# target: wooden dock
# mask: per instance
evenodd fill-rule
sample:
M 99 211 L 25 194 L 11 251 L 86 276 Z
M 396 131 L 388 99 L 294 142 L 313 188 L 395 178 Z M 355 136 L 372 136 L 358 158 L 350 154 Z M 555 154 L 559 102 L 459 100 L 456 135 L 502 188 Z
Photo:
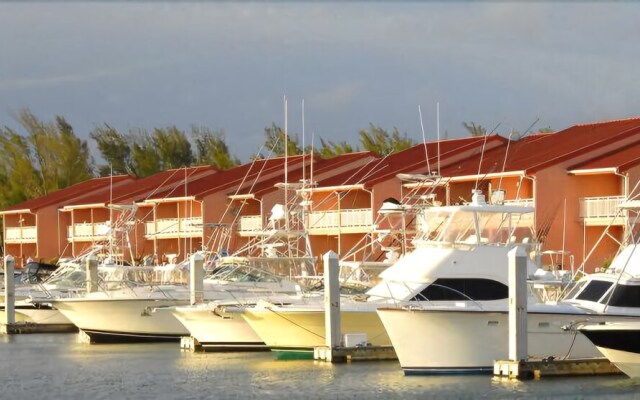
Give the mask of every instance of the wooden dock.
M 562 376 L 574 376 L 597 375 L 619 374 L 622 372 L 605 358 L 586 358 L 584 359 L 530 359 L 518 361 L 506 360 L 499 360 L 494 363 L 494 376 L 502 378 L 523 380 L 528 379 L 539 379 L 543 377 Z
M 340 347 L 330 348 L 326 346 L 314 347 L 314 360 L 325 361 L 335 363 L 339 363 L 357 361 L 371 361 L 398 360 L 397 356 L 392 346 L 368 346 L 346 347 Z

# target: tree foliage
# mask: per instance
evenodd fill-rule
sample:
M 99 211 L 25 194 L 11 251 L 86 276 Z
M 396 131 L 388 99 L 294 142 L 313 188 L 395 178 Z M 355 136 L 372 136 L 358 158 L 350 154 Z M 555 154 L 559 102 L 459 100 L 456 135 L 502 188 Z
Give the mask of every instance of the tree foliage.
M 5 207 L 29 199 L 45 195 L 59 189 L 93 178 L 93 162 L 86 141 L 80 140 L 75 134 L 71 125 L 62 117 L 56 117 L 54 122 L 43 122 L 33 115 L 29 109 L 22 109 L 16 117 L 22 132 L 6 127 L 0 129 L 0 181 L 3 185 L 3 190 L 0 196 L 0 207 Z
M 486 128 L 485 128 L 481 125 L 477 125 L 473 122 L 467 123 L 468 122 L 464 122 L 462 123 L 464 127 L 470 134 L 470 136 L 475 137 L 483 136 L 487 133 Z
M 264 128 L 265 139 L 266 137 L 264 146 L 267 152 L 275 156 L 296 155 L 302 154 L 304 152 L 300 147 L 297 135 L 292 137 L 291 135 L 285 133 L 283 129 L 274 123 Z M 286 143 L 286 147 L 287 151 L 285 151 L 285 141 Z
M 197 152 L 195 156 L 197 165 L 212 165 L 221 170 L 227 170 L 240 164 L 240 159 L 231 155 L 225 140 L 225 135 L 223 130 L 215 131 L 205 127 L 192 126 L 192 137 L 194 141 Z
M 107 176 L 111 174 L 119 175 L 124 174 L 133 175 L 132 166 L 132 150 L 128 138 L 107 124 L 95 128 L 90 133 L 90 137 L 96 141 L 98 150 L 107 164 L 98 165 L 98 172 L 100 176 Z
M 331 158 L 340 155 L 344 154 L 351 153 L 358 150 L 350 144 L 345 141 L 338 142 L 326 141 L 321 138 L 320 141 L 320 147 L 314 150 L 315 153 L 319 155 L 323 158 Z
M 360 141 L 364 149 L 365 150 L 370 151 L 381 156 L 385 156 L 389 154 L 407 149 L 414 145 L 413 140 L 407 137 L 406 133 L 402 135 L 400 133 L 396 127 L 393 128 L 393 132 L 390 134 L 385 130 L 370 122 L 369 130 L 360 130 L 359 133 Z
M 97 142 L 99 151 L 106 163 L 97 167 L 102 176 L 107 176 L 112 169 L 114 174 L 127 174 L 138 177 L 145 177 L 164 170 L 194 165 L 212 165 L 224 170 L 237 165 L 241 162 L 235 157 L 231 155 L 225 140 L 223 131 L 214 131 L 207 128 L 192 126 L 189 139 L 188 134 L 174 126 L 170 126 L 162 128 L 155 128 L 150 132 L 143 129 L 131 129 L 126 133 L 122 133 L 110 126 L 106 124 L 95 128 L 91 133 L 91 137 Z M 194 145 L 196 150 L 195 155 L 193 149 Z

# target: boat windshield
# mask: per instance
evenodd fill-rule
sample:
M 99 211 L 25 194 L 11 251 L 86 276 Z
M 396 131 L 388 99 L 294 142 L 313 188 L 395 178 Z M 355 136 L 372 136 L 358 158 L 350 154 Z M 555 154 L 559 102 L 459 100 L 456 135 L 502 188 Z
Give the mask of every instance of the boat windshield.
M 426 217 L 428 233 L 428 240 L 451 244 L 480 244 L 503 245 L 514 242 L 528 242 L 532 237 L 532 225 L 523 217 L 523 213 L 468 210 L 463 209 L 452 212 L 447 210 L 438 210 L 434 208 L 426 211 Z
M 72 264 L 68 264 L 60 267 L 44 282 L 45 287 L 49 289 L 56 288 L 73 288 L 84 287 L 86 283 L 86 274 L 83 268 L 78 265 Z
M 234 263 L 230 264 L 224 264 L 214 269 L 211 274 L 206 277 L 207 280 L 216 280 L 232 282 L 279 282 L 280 278 L 264 270 L 258 269 L 246 264 L 241 264 Z

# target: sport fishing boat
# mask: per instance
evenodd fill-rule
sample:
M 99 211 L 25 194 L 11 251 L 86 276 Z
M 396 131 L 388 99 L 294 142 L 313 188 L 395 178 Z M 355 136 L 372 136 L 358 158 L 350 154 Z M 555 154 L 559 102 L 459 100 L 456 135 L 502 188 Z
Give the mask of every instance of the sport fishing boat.
M 508 323 L 507 252 L 516 245 L 524 246 L 516 230 L 516 240 L 512 240 L 512 230 L 508 227 L 513 218 L 503 214 L 494 206 L 483 206 L 473 210 L 457 210 L 448 215 L 441 231 L 434 232 L 435 236 L 419 245 L 423 252 L 423 261 L 406 270 L 415 272 L 414 276 L 406 276 L 403 283 L 409 285 L 424 284 L 420 295 L 399 306 L 378 309 L 378 314 L 383 322 L 406 374 L 491 372 L 494 359 L 507 359 Z M 529 290 L 527 319 L 528 327 L 528 356 L 535 358 L 578 358 L 600 356 L 591 342 L 574 328 L 586 322 L 599 324 L 605 321 L 624 320 L 637 313 L 639 285 L 624 285 L 631 282 L 620 275 L 621 267 L 628 264 L 635 249 L 634 245 L 623 249 L 613 261 L 607 273 L 590 274 L 582 278 L 560 303 L 543 303 L 533 290 Z M 430 272 L 447 265 L 452 266 L 441 278 L 429 277 Z M 471 231 L 475 237 L 471 241 L 459 239 Z M 505 228 L 508 241 L 495 235 Z M 534 265 L 530 262 L 528 274 L 532 275 Z M 456 274 L 455 269 L 468 270 L 462 274 Z M 530 248 L 531 257 L 535 257 L 535 248 Z M 615 292 L 616 281 L 620 285 Z

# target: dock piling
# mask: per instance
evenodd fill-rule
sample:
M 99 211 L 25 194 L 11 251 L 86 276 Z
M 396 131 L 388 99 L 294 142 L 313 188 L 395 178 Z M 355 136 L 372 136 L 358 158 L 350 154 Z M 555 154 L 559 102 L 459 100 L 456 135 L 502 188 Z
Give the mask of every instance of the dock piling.
M 86 287 L 87 293 L 92 293 L 98 291 L 98 261 L 97 257 L 92 253 L 86 260 L 86 278 L 87 276 Z
M 2 323 L 6 326 L 12 326 L 15 322 L 15 284 L 14 280 L 15 262 L 15 258 L 10 255 L 6 255 L 4 259 L 4 277 L 5 299 L 5 319 Z
M 204 285 L 203 281 L 204 275 L 204 258 L 198 251 L 194 254 L 190 256 L 190 305 L 198 304 L 202 303 L 204 299 Z
M 327 361 L 333 361 L 332 350 L 341 345 L 340 340 L 341 333 L 340 310 L 339 263 L 337 253 L 330 251 L 324 254 L 323 259 L 325 267 L 324 274 L 325 291 L 324 296 L 325 320 L 325 341 L 326 346 L 329 351 Z

